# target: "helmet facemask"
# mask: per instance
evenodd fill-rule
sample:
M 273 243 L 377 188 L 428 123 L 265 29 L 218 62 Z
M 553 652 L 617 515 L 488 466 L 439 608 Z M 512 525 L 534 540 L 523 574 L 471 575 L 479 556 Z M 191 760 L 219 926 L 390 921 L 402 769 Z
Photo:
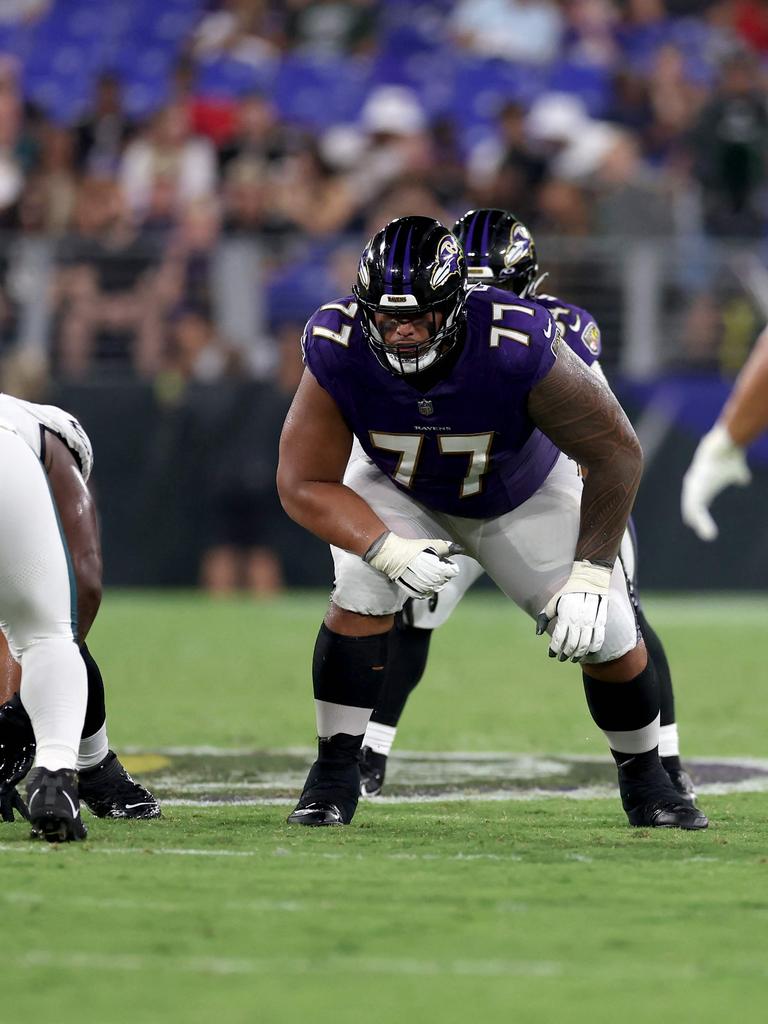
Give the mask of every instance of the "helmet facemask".
M 406 376 L 422 372 L 432 366 L 452 349 L 458 339 L 464 318 L 464 289 L 457 289 L 456 295 L 425 309 L 409 307 L 385 305 L 375 305 L 360 301 L 362 314 L 361 325 L 364 337 L 380 364 L 387 370 L 398 375 Z M 425 317 L 431 319 L 432 327 L 429 337 L 423 341 L 413 342 L 389 343 L 385 341 L 376 322 L 376 313 L 390 315 L 393 320 Z M 442 321 L 438 327 L 438 314 L 442 314 Z

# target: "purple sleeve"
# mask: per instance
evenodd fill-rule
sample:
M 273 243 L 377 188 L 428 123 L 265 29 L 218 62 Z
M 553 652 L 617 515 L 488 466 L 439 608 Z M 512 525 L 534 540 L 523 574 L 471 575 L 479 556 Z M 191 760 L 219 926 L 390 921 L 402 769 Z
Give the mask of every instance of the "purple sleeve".
M 357 307 L 348 300 L 340 300 L 319 308 L 310 318 L 305 327 L 301 342 L 304 362 L 323 388 L 336 398 L 341 368 L 338 361 L 346 358 L 354 325 L 354 311 Z
M 532 353 L 538 353 L 538 359 L 530 381 L 531 388 L 547 375 L 554 364 L 556 359 L 556 345 L 558 329 L 554 321 L 548 311 L 542 310 L 544 322 L 536 325 L 538 329 L 532 333 L 531 343 Z

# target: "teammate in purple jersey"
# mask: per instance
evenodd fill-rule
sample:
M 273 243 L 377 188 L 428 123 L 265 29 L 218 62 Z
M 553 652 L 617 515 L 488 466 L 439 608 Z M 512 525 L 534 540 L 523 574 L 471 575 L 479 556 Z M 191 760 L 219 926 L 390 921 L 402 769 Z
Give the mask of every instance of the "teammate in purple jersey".
M 550 312 L 534 302 L 482 284 L 468 290 L 465 258 L 456 237 L 431 218 L 407 217 L 393 221 L 373 237 L 363 252 L 353 295 L 325 304 L 309 321 L 303 339 L 306 369 L 282 432 L 277 488 L 290 516 L 332 546 L 336 585 L 314 649 L 313 676 L 319 751 L 289 823 L 338 826 L 352 821 L 360 793 L 359 753 L 365 729 L 384 682 L 393 620 L 409 597 L 430 598 L 459 573 L 453 557 L 461 549 L 477 560 L 503 592 L 536 621 L 537 634 L 550 633 L 549 656 L 581 663 L 587 703 L 616 760 L 622 803 L 631 825 L 699 829 L 709 824 L 700 810 L 680 799 L 658 757 L 659 699 L 656 671 L 641 639 L 617 555 L 641 473 L 642 454 L 629 422 L 609 389 L 564 345 Z M 350 459 L 355 434 L 364 450 Z
M 548 310 L 562 331 L 563 340 L 583 362 L 602 377 L 599 359 L 601 352 L 600 330 L 590 313 L 568 302 L 537 291 L 541 279 L 534 240 L 526 226 L 506 210 L 482 209 L 468 212 L 451 229 L 461 243 L 467 260 L 469 282 L 485 283 L 533 300 Z M 387 761 L 407 699 L 425 672 L 432 631 L 446 622 L 468 589 L 484 573 L 480 564 L 466 556 L 458 556 L 461 572 L 437 595 L 426 601 L 409 601 L 398 616 L 390 644 L 387 679 L 367 727 L 361 754 L 361 793 L 366 796 L 377 795 L 383 787 Z M 660 689 L 660 758 L 674 785 L 683 798 L 694 802 L 695 794 L 692 781 L 680 762 L 673 689 L 668 661 L 660 639 L 648 623 L 639 600 L 637 585 L 637 550 L 631 520 L 619 553 L 645 645 L 656 667 Z

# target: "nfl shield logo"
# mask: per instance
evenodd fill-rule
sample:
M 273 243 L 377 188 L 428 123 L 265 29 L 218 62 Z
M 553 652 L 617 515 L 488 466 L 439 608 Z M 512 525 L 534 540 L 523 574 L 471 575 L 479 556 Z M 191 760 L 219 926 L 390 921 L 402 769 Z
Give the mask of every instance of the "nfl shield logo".
M 426 399 L 418 400 L 418 410 L 421 415 L 426 417 L 433 415 L 433 405 L 431 401 Z

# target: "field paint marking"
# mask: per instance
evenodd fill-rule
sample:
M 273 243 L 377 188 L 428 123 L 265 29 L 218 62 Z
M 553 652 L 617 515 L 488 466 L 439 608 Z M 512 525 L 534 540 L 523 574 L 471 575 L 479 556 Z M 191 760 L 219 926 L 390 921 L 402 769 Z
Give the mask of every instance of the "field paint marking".
M 236 851 L 220 849 L 121 847 L 113 848 L 90 846 L 81 848 L 84 856 L 104 855 L 109 856 L 137 855 L 150 856 L 182 856 L 212 858 L 224 857 L 263 858 L 274 856 L 307 857 L 330 860 L 354 859 L 359 860 L 368 859 L 368 855 L 353 849 L 348 853 L 303 849 L 292 851 L 279 846 L 273 849 Z M 371 859 L 378 860 L 438 861 L 445 862 L 488 861 L 515 862 L 524 860 L 521 854 L 469 853 L 460 852 L 453 854 L 399 852 L 377 853 Z M 42 856 L 52 856 L 61 855 L 57 848 L 48 844 L 30 842 L 22 845 L 0 843 L 0 853 L 36 854 Z
M 411 760 L 431 762 L 452 762 L 466 760 L 475 762 L 518 761 L 530 759 L 535 762 L 548 760 L 587 762 L 603 758 L 607 766 L 611 764 L 606 747 L 594 753 L 560 754 L 536 752 L 490 751 L 427 751 L 397 750 L 392 754 L 393 760 Z M 191 746 L 156 747 L 151 750 L 143 747 L 123 746 L 119 750 L 130 757 L 143 755 L 233 757 L 252 756 L 268 754 L 274 756 L 306 757 L 311 762 L 316 756 L 316 748 L 302 746 L 273 748 L 234 748 L 215 746 Z M 711 755 L 704 757 L 684 757 L 685 762 L 691 766 L 717 764 L 740 766 L 768 771 L 768 759 L 748 756 L 726 756 Z
M 169 958 L 131 954 L 105 954 L 75 951 L 63 953 L 46 950 L 31 950 L 15 957 L 5 958 L 9 966 L 28 969 L 51 968 L 66 970 L 148 972 L 154 976 L 163 971 L 224 976 L 257 974 L 326 975 L 331 972 L 345 975 L 354 974 L 473 977 L 504 977 L 551 978 L 562 973 L 562 965 L 556 961 L 467 959 L 457 960 L 422 960 L 349 956 L 336 956 L 312 958 L 264 957 L 252 958 L 182 957 Z
M 360 799 L 365 806 L 392 806 L 416 804 L 475 802 L 529 802 L 541 799 L 553 799 L 560 798 L 577 801 L 597 799 L 619 799 L 616 786 L 607 785 L 603 787 L 585 787 L 578 789 L 557 791 L 531 788 L 523 791 L 505 790 L 499 791 L 446 793 L 430 795 L 379 796 Z M 268 798 L 251 797 L 231 800 L 200 800 L 180 798 L 162 799 L 163 806 L 172 807 L 290 807 L 294 802 L 294 798 Z M 698 797 L 744 793 L 768 792 L 768 778 L 726 783 L 699 784 L 696 789 Z

